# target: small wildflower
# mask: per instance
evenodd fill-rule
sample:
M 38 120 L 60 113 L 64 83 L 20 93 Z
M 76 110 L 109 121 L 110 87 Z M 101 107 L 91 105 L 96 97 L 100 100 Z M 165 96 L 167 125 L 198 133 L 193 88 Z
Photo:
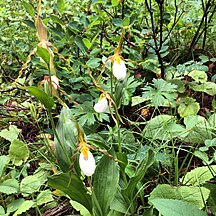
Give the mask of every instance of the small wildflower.
M 127 69 L 124 62 L 117 53 L 116 55 L 115 53 L 114 58 L 114 60 L 112 69 L 113 71 L 113 75 L 119 80 L 124 80 L 126 76 L 126 71 Z
M 94 110 L 99 113 L 101 113 L 105 111 L 108 106 L 108 102 L 106 98 L 107 97 L 105 97 L 102 95 L 99 100 L 94 106 Z

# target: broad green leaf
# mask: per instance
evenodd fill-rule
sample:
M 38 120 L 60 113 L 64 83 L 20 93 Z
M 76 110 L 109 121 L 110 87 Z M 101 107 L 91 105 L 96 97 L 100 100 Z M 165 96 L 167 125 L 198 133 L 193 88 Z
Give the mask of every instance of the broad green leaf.
M 180 116 L 184 118 L 185 117 L 193 115 L 195 115 L 199 112 L 200 108 L 200 106 L 198 102 L 193 102 L 189 104 L 187 104 L 181 103 L 179 107 L 178 108 L 178 112 Z
M 212 96 L 216 95 L 216 83 L 210 82 L 206 82 L 199 84 L 198 84 L 195 82 L 190 82 L 189 85 L 189 87 L 195 91 L 202 92 L 204 92 Z
M 208 121 L 210 125 L 214 128 L 216 127 L 216 113 L 214 113 L 209 117 Z
M 136 96 L 132 97 L 132 105 L 130 106 L 135 106 L 148 100 L 150 99 L 146 98 L 143 98 L 139 96 Z
M 4 170 L 5 166 L 9 163 L 10 159 L 8 156 L 4 155 L 0 156 L 0 179 L 2 177 Z
M 44 171 L 39 171 L 38 173 L 31 175 L 28 176 L 23 179 L 22 180 L 20 184 L 20 190 L 23 195 L 23 196 L 27 196 L 35 192 L 37 192 L 39 191 L 41 186 L 47 181 L 48 172 Z
M 0 191 L 1 193 L 10 194 L 18 193 L 19 189 L 19 184 L 17 180 L 15 179 L 8 179 L 4 181 L 0 184 Z
M 207 216 L 207 214 L 196 207 L 186 202 L 181 200 L 165 199 L 158 199 L 160 198 L 151 200 L 152 203 L 157 210 L 164 216 L 190 216 Z
M 77 35 L 74 40 L 74 41 L 81 51 L 85 54 L 87 51 L 88 50 L 83 41 L 83 38 L 82 37 Z
M 91 58 L 93 59 L 89 59 L 86 63 L 88 66 L 88 67 L 92 68 L 96 68 L 100 66 L 101 59 L 99 58 Z
M 25 201 L 25 199 L 21 198 L 17 199 L 16 199 L 11 202 L 7 207 L 7 213 L 10 213 L 16 211 Z
M 145 174 L 148 169 L 154 162 L 155 161 L 154 157 L 154 153 L 150 148 L 147 153 L 140 163 L 137 168 L 134 176 L 130 179 L 128 184 L 126 188 L 124 190 L 124 194 L 132 200 L 135 193 L 135 189 L 138 182 L 142 180 L 145 175 Z
M 113 18 L 112 21 L 113 24 L 118 27 L 122 27 L 122 19 L 118 18 Z
M 213 215 L 216 215 L 216 198 L 215 200 L 216 194 L 216 185 L 213 183 L 206 183 L 204 186 L 208 189 L 210 190 L 210 196 L 209 194 L 208 205 L 210 206 L 211 212 Z
M 191 77 L 197 82 L 203 83 L 207 81 L 207 75 L 205 71 L 194 70 L 187 75 Z
M 87 38 L 83 38 L 83 42 L 88 49 L 90 49 L 92 45 L 92 44 Z
M 99 163 L 96 168 L 94 176 L 93 198 L 93 204 L 96 215 L 101 216 L 107 216 L 110 210 L 110 206 L 113 199 L 117 190 L 118 183 L 119 179 L 119 168 L 117 163 L 113 160 L 108 157 L 108 156 L 104 155 L 101 159 Z
M 1 205 L 0 208 L 0 216 L 8 216 L 10 214 L 6 214 L 4 209 Z
M 16 140 L 13 140 L 10 146 L 9 151 L 9 157 L 13 164 L 17 166 L 19 166 L 28 159 L 29 155 L 29 150 L 26 144 L 19 140 L 15 139 Z
M 207 120 L 202 116 L 196 115 L 192 115 L 194 116 L 189 116 L 184 118 L 184 123 L 186 127 L 186 130 L 188 133 L 186 137 L 183 137 L 183 140 L 187 142 L 198 143 L 204 143 L 206 139 L 212 139 L 212 134 L 211 130 L 212 130 L 211 126 Z
M 50 97 L 43 91 L 39 88 L 37 87 L 32 86 L 25 88 L 29 91 L 29 95 L 30 94 L 37 98 L 48 110 L 52 108 L 54 104 L 54 101 L 52 97 Z
M 122 192 L 119 186 L 118 188 L 114 198 L 111 203 L 110 207 L 111 209 L 122 213 L 126 213 L 127 212 L 130 205 L 130 199 L 129 201 L 128 197 L 125 197 Z
M 194 186 L 198 185 L 202 185 L 204 183 L 208 181 L 216 176 L 216 165 L 213 165 L 209 166 L 205 166 L 196 168 L 191 171 L 187 173 L 186 174 L 184 178 L 182 178 L 182 184 L 190 185 L 194 185 Z
M 3 138 L 10 141 L 11 142 L 16 139 L 17 139 L 19 134 L 21 130 L 17 128 L 18 127 L 14 125 L 10 125 L 8 129 L 4 129 L 1 131 L 0 132 L 0 137 L 4 137 Z
M 206 152 L 202 152 L 202 151 L 197 150 L 194 152 L 194 156 L 195 156 L 200 159 L 206 164 L 210 164 L 209 158 L 207 153 Z
M 47 49 L 40 46 L 37 46 L 37 54 L 40 58 L 44 59 L 43 60 L 47 65 L 48 67 L 50 63 L 50 54 Z
M 32 20 L 24 19 L 25 20 L 21 21 L 31 28 L 35 30 L 35 26 L 34 22 L 30 21 Z
M 67 107 L 63 107 L 60 114 L 59 120 L 56 127 L 56 130 L 59 140 L 55 135 L 54 140 L 57 160 L 60 167 L 64 172 L 68 172 L 70 168 L 72 161 L 71 162 L 71 157 L 74 153 L 74 151 L 77 147 L 78 140 L 77 133 L 77 129 L 76 124 L 73 118 L 73 114 L 71 110 Z
M 82 205 L 79 203 L 75 201 L 71 200 L 70 199 L 70 204 L 71 204 L 73 208 L 80 212 L 80 215 L 85 216 L 91 216 L 90 212 Z
M 60 24 L 60 25 L 64 25 L 64 23 L 61 19 L 60 20 L 58 16 L 54 15 L 50 15 L 51 18 L 53 22 Z
M 23 1 L 23 5 L 25 8 L 28 14 L 32 17 L 34 17 L 35 13 L 34 7 L 32 5 L 25 1 Z
M 52 194 L 52 192 L 48 189 L 43 191 L 37 196 L 36 202 L 37 206 L 42 205 L 42 204 L 50 202 L 54 200 Z
M 112 1 L 112 6 L 117 6 L 119 4 L 119 0 L 112 0 L 111 3 Z
M 125 17 L 122 22 L 122 26 L 124 27 L 129 26 L 130 22 L 130 17 Z
M 18 209 L 13 215 L 14 216 L 23 215 L 21 214 L 27 211 L 32 207 L 33 207 L 34 203 L 34 201 L 30 200 L 26 200 L 26 201 L 22 203 L 20 207 Z
M 57 7 L 60 13 L 63 13 L 65 6 L 65 0 L 57 0 Z
M 145 136 L 149 138 L 163 140 L 169 140 L 174 138 L 177 137 L 185 136 L 186 135 L 186 131 L 182 125 L 176 123 L 176 121 L 175 117 L 169 115 L 163 114 L 162 114 L 155 117 L 148 121 L 145 127 L 144 132 Z
M 64 173 L 60 173 L 62 174 L 54 175 L 48 178 L 48 184 L 49 186 L 62 191 L 68 195 L 71 199 L 81 204 L 86 207 L 91 214 L 92 212 L 92 202 L 91 197 L 88 193 L 88 190 L 78 176 L 74 174 Z
M 185 186 L 175 187 L 165 184 L 159 184 L 150 194 L 149 201 L 151 202 L 152 199 L 156 199 L 160 198 L 167 199 L 180 200 L 185 201 L 195 206 L 200 209 L 201 209 L 206 206 L 205 205 L 205 204 L 209 196 L 210 192 L 207 188 L 203 187 L 189 186 Z

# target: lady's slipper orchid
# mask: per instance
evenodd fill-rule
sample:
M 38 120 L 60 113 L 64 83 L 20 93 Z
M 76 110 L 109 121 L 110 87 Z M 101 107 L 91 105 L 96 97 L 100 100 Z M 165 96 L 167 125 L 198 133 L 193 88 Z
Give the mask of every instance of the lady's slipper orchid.
M 52 77 L 51 75 L 51 79 L 53 87 L 56 89 L 60 88 L 59 81 L 59 80 L 54 74 Z
M 94 106 L 94 110 L 99 113 L 101 113 L 105 111 L 108 106 L 108 102 L 106 98 L 107 97 L 102 97 L 101 99 L 101 96 L 99 100 Z
M 113 71 L 113 75 L 119 80 L 124 80 L 126 76 L 126 71 L 127 69 L 124 62 L 117 53 L 116 55 L 115 53 L 114 58 L 114 60 L 112 69 Z
M 85 152 L 81 152 L 79 158 L 79 164 L 82 171 L 86 176 L 90 176 L 94 174 L 96 166 L 95 160 L 91 152 L 89 151 Z

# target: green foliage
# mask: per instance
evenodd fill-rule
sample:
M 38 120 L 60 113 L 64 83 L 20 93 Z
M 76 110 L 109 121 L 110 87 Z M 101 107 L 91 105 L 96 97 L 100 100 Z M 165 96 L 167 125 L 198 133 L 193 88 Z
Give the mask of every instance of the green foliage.
M 198 187 L 191 186 L 187 186 L 173 187 L 169 185 L 164 184 L 160 185 L 160 183 L 151 193 L 149 199 L 149 201 L 156 199 L 160 199 L 160 198 L 164 199 L 181 200 L 187 202 L 192 205 L 196 206 L 197 208 L 201 209 L 205 207 L 205 204 L 209 196 L 210 192 L 209 190 L 204 187 L 202 187 L 196 186 Z
M 200 210 L 194 206 L 184 201 L 180 200 L 166 199 L 162 199 L 159 198 L 151 200 L 151 201 L 155 207 L 159 212 L 165 216 L 173 215 L 174 216 L 181 216 L 188 215 L 188 214 L 192 216 L 207 216 L 207 213 L 204 212 Z
M 68 174 L 70 173 L 62 173 L 50 177 L 48 182 L 51 187 L 58 189 L 62 191 L 68 195 L 72 200 L 76 201 L 86 207 L 91 214 L 92 211 L 92 202 L 90 196 L 87 192 L 87 188 L 85 187 L 83 183 L 78 176 L 74 174 L 70 175 Z
M 9 150 L 9 157 L 13 164 L 18 166 L 20 165 L 28 159 L 29 155 L 29 150 L 26 144 L 19 140 L 18 139 L 14 139 L 11 143 Z
M 110 210 L 110 206 L 113 199 L 116 193 L 119 180 L 119 170 L 117 163 L 113 160 L 104 155 L 100 162 L 97 166 L 94 176 L 94 185 L 92 197 L 93 199 L 93 206 L 95 214 L 99 216 L 99 215 L 104 216 L 109 214 Z
M 150 0 L 146 1 L 92 0 L 76 0 L 72 3 L 68 0 L 42 1 L 41 8 L 37 1 L 20 1 L 8 0 L 0 2 L 0 61 L 0 145 L 1 149 L 0 164 L 0 215 L 43 215 L 44 211 L 68 201 L 82 215 L 106 215 L 111 216 L 132 215 L 207 215 L 203 209 L 216 215 L 215 186 L 209 181 L 215 177 L 216 115 L 215 97 L 216 93 L 215 75 L 215 39 L 215 10 L 214 1 L 162 1 Z M 85 155 L 84 162 L 88 162 L 90 150 L 96 162 L 96 170 L 92 177 L 85 178 L 79 166 L 79 157 L 81 153 Z M 113 64 L 119 57 L 127 69 L 126 79 L 118 81 L 113 74 Z M 105 112 L 97 113 L 93 106 L 105 96 L 108 105 Z M 40 31 L 47 32 L 46 41 L 39 41 Z M 47 79 L 48 75 L 56 75 L 59 84 Z M 58 84 L 58 89 L 47 90 L 48 84 Z M 36 25 L 37 17 L 41 17 L 41 26 Z M 202 162 L 205 166 L 199 167 Z M 195 168 L 191 170 L 192 163 Z
M 211 166 L 207 166 L 201 167 L 196 168 L 191 171 L 187 173 L 186 174 L 182 180 L 183 185 L 184 184 L 191 185 L 197 186 L 195 185 L 200 185 L 208 181 L 214 177 L 215 175 L 216 164 Z
M 145 99 L 147 99 L 151 101 L 152 105 L 156 107 L 161 106 L 173 106 L 173 102 L 174 103 L 177 96 L 176 91 L 177 93 L 177 86 L 173 84 L 169 83 L 162 79 L 153 79 L 153 86 L 148 86 L 144 88 L 143 87 L 144 92 L 142 96 Z

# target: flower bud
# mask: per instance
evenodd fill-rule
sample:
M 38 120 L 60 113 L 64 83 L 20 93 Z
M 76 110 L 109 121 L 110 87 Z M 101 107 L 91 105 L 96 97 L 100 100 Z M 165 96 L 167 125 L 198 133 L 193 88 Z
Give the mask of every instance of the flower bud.
M 105 111 L 108 106 L 108 102 L 106 98 L 107 97 L 104 97 L 100 98 L 98 102 L 94 105 L 94 110 L 99 113 L 101 113 Z
M 122 59 L 118 56 L 120 55 L 115 55 L 112 69 L 113 71 L 113 75 L 119 80 L 124 80 L 126 76 L 126 71 L 127 69 L 123 60 L 120 60 Z
M 80 168 L 82 171 L 86 176 L 90 176 L 94 174 L 96 166 L 95 160 L 91 152 L 89 150 L 88 153 L 87 158 L 81 151 L 79 158 L 79 162 Z
M 56 89 L 60 88 L 59 81 L 59 80 L 54 74 L 52 77 L 51 75 L 51 79 L 53 87 Z

